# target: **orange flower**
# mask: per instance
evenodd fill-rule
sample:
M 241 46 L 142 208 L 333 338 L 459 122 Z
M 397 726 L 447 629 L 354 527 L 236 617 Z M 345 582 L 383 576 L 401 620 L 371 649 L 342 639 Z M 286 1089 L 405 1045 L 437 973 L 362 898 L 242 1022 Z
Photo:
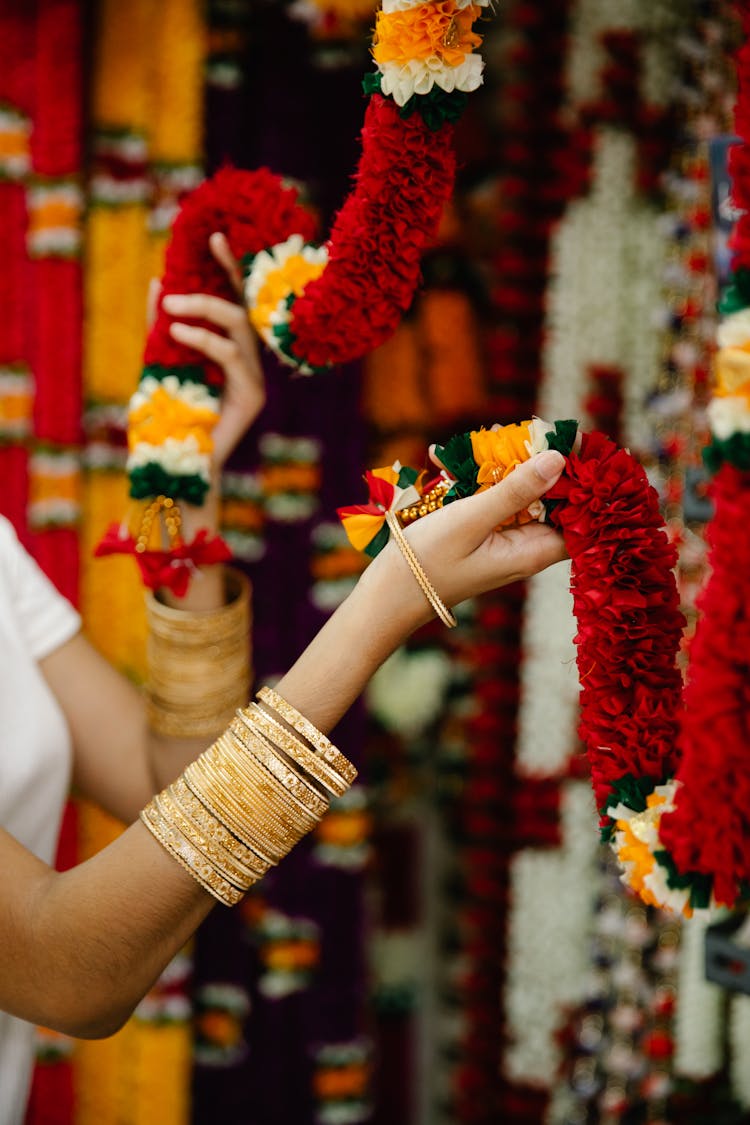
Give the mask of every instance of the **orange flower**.
M 369 1076 L 369 1071 L 367 1067 L 360 1064 L 354 1064 L 345 1067 L 320 1069 L 314 1076 L 313 1082 L 315 1093 L 319 1099 L 329 1099 L 361 1096 L 365 1093 Z
M 219 417 L 214 411 L 189 405 L 170 395 L 160 386 L 145 403 L 131 411 L 129 416 L 128 439 L 130 450 L 142 442 L 152 445 L 162 445 L 168 436 L 180 442 L 190 435 L 195 437 L 199 451 L 210 453 L 212 449 L 211 432 Z
M 224 1012 L 213 1010 L 201 1014 L 196 1022 L 199 1033 L 211 1042 L 226 1047 L 234 1046 L 241 1040 L 241 1027 L 239 1021 L 233 1016 Z
M 321 822 L 316 832 L 317 838 L 323 842 L 340 846 L 354 845 L 367 839 L 370 831 L 372 820 L 370 815 L 365 812 L 359 811 L 345 813 L 329 812 Z
M 263 489 L 266 494 L 275 494 L 289 492 L 303 493 L 314 492 L 320 487 L 320 469 L 318 465 L 302 464 L 284 464 L 280 465 L 267 465 L 262 468 L 261 476 Z
M 425 3 L 416 8 L 388 13 L 378 12 L 376 19 L 375 38 L 372 54 L 378 64 L 394 62 L 402 66 L 415 59 L 438 58 L 444 65 L 456 67 L 463 63 L 466 56 L 482 43 L 480 36 L 472 32 L 472 25 L 481 13 L 481 8 L 473 5 L 457 10 L 454 0 L 439 0 L 434 3 Z
M 367 560 L 355 549 L 347 547 L 341 547 L 321 555 L 311 560 L 311 574 L 317 580 L 333 580 L 359 574 L 365 568 Z
M 314 968 L 318 964 L 319 958 L 319 948 L 316 943 L 298 940 L 270 942 L 263 950 L 263 959 L 268 969 L 280 971 L 291 971 Z
M 474 459 L 479 468 L 477 478 L 479 487 L 477 491 L 483 491 L 503 479 L 520 464 L 529 459 L 530 454 L 526 443 L 531 442 L 530 422 L 524 422 L 520 424 L 508 425 L 495 430 L 482 430 L 471 432 L 471 440 Z

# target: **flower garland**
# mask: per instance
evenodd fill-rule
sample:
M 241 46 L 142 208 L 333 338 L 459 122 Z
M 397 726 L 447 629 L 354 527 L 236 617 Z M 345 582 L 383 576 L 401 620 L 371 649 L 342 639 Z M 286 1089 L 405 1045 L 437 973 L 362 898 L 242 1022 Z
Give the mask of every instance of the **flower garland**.
M 364 354 L 392 332 L 417 283 L 421 253 L 434 232 L 453 183 L 452 125 L 462 108 L 466 92 L 481 83 L 482 61 L 470 53 L 482 41 L 470 29 L 482 7 L 462 0 L 445 0 L 439 5 L 388 5 L 378 16 L 374 54 L 380 70 L 366 84 L 372 95 L 362 135 L 362 153 L 355 187 L 340 212 L 326 247 L 312 245 L 313 218 L 296 203 L 296 191 L 264 169 L 253 174 L 223 170 L 190 195 L 175 223 L 163 281 L 163 294 L 195 287 L 228 296 L 228 285 L 208 251 L 207 238 L 213 229 L 226 229 L 233 251 L 247 266 L 246 296 L 252 321 L 261 336 L 279 355 L 308 372 Z M 166 585 L 179 595 L 186 590 L 192 567 L 229 558 L 227 544 L 200 531 L 191 544 L 182 541 L 178 501 L 201 504 L 210 485 L 211 432 L 218 419 L 219 370 L 170 336 L 170 319 L 161 309 L 148 340 L 140 386 L 130 402 L 128 441 L 131 496 L 148 502 L 136 531 L 113 525 L 99 545 L 98 554 L 134 554 L 148 587 Z M 153 538 L 163 521 L 170 544 L 166 551 Z M 395 84 L 395 68 L 408 66 L 409 78 Z M 385 207 L 378 193 L 382 180 L 390 185 Z
M 397 483 L 406 471 L 394 465 L 388 494 L 383 494 L 384 469 L 367 474 L 371 503 L 338 511 L 353 545 L 374 554 L 388 541 L 381 523 L 387 511 L 396 511 L 404 524 L 435 507 L 489 488 L 531 455 L 549 447 L 561 450 L 567 458 L 564 474 L 545 496 L 511 522 L 524 523 L 540 517 L 561 531 L 572 560 L 572 589 L 577 623 L 577 661 L 581 685 L 580 737 L 587 751 L 594 792 L 605 838 L 623 829 L 622 818 L 640 814 L 668 798 L 664 785 L 676 772 L 677 725 L 683 685 L 675 661 L 683 626 L 672 568 L 676 555 L 662 528 L 657 496 L 641 466 L 625 451 L 600 433 L 583 434 L 576 452 L 577 422 L 556 422 L 551 430 L 540 418 L 519 424 L 457 435 L 436 451 L 448 474 L 429 490 L 418 482 L 419 501 L 405 505 Z
M 185 593 L 193 567 L 227 559 L 230 552 L 222 540 L 200 531 L 191 543 L 185 543 L 180 533 L 179 501 L 201 505 L 210 485 L 212 440 L 211 433 L 219 417 L 218 400 L 223 378 L 220 369 L 193 349 L 173 339 L 169 332 L 171 319 L 160 306 L 146 345 L 141 380 L 129 406 L 128 429 L 130 493 L 135 500 L 148 500 L 135 534 L 121 525 L 112 525 L 97 548 L 97 554 L 133 554 L 146 584 L 152 588 L 165 584 L 179 595 Z M 256 252 L 271 239 L 295 226 L 307 237 L 313 230 L 313 217 L 297 204 L 297 192 L 266 170 L 247 172 L 224 169 L 192 193 L 185 202 L 175 225 L 166 257 L 161 296 L 198 288 L 227 298 L 232 296 L 227 278 L 212 256 L 207 242 L 213 230 L 225 230 L 236 257 Z M 152 541 L 162 514 L 171 541 L 168 551 Z
M 746 362 L 750 339 L 747 309 L 750 299 L 745 280 L 750 259 L 750 221 L 745 210 L 750 200 L 750 45 L 746 39 L 737 56 L 739 90 L 736 108 L 736 129 L 743 142 L 730 153 L 734 201 L 741 210 L 731 241 L 734 252 L 731 280 L 719 306 L 725 318 L 718 331 L 717 384 L 707 413 L 713 439 L 703 454 L 708 466 L 716 472 L 712 490 L 716 510 L 707 532 L 712 574 L 697 604 L 703 613 L 692 644 L 681 739 L 682 761 L 675 780 L 650 795 L 647 809 L 635 815 L 627 811 L 618 822 L 616 842 L 625 865 L 625 878 L 640 892 L 685 913 L 714 904 L 734 905 L 750 886 L 748 799 L 750 781 L 740 749 L 747 735 L 747 668 L 744 656 L 750 637 L 750 624 L 737 578 L 750 562 L 750 537 L 746 534 L 750 438 L 750 374 Z M 739 4 L 745 37 L 750 34 L 750 14 Z
M 450 194 L 454 179 L 453 124 L 463 111 L 467 92 L 477 89 L 482 79 L 482 59 L 472 52 L 482 41 L 470 28 L 489 0 L 442 0 L 437 5 L 414 0 L 385 0 L 376 20 L 373 54 L 378 69 L 363 82 L 370 98 L 361 135 L 361 155 L 353 189 L 334 222 L 328 242 L 321 247 L 292 235 L 247 259 L 246 295 L 252 322 L 268 346 L 284 361 L 306 374 L 362 356 L 389 337 L 409 305 L 419 277 L 421 255 L 436 232 L 442 209 Z

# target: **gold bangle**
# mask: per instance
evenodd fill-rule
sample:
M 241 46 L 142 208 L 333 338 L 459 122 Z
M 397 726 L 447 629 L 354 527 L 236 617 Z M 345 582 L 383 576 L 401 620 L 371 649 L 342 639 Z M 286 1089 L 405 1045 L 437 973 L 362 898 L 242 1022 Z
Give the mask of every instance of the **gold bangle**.
M 235 716 L 230 725 L 230 729 L 239 740 L 256 759 L 262 767 L 275 777 L 293 799 L 318 820 L 329 810 L 329 803 L 312 784 L 307 782 L 302 772 L 297 769 L 294 762 L 261 733 L 260 729 L 252 730 L 239 716 Z
M 211 865 L 176 828 L 167 821 L 153 800 L 140 812 L 140 818 L 146 827 L 165 850 L 209 893 L 215 898 L 226 905 L 233 906 L 241 900 L 243 893 L 218 874 Z
M 257 693 L 258 698 L 274 710 L 313 746 L 320 756 L 351 786 L 357 776 L 357 769 L 324 734 L 273 689 L 267 686 L 262 686 Z
M 231 755 L 231 746 L 227 748 L 227 735 L 222 735 L 209 753 L 209 764 L 225 789 L 225 798 L 232 802 L 236 813 L 240 814 L 251 831 L 263 833 L 263 847 L 268 846 L 277 852 L 277 861 L 291 849 L 301 836 L 315 825 L 315 821 L 292 810 L 287 801 L 279 808 L 275 789 L 265 781 L 256 780 L 251 788 L 242 783 L 242 775 Z
M 246 635 L 249 630 L 249 580 L 237 570 L 226 568 L 225 576 L 226 604 L 214 610 L 188 611 L 167 606 L 152 592 L 146 592 L 146 606 L 149 631 L 155 637 L 169 643 L 176 643 L 182 648 L 186 645 L 193 645 L 198 648 L 235 635 Z
M 208 776 L 204 762 L 200 769 L 197 762 L 193 762 L 187 767 L 182 776 L 188 788 L 213 817 L 233 836 L 240 841 L 241 845 L 258 857 L 258 862 L 264 866 L 267 872 L 277 861 L 265 852 L 256 840 L 251 841 L 247 839 L 246 827 L 241 820 L 236 822 L 228 810 L 223 806 L 219 795 L 218 800 L 215 790 L 215 784 Z
M 251 703 L 246 707 L 238 710 L 237 715 L 251 731 L 256 726 L 275 745 L 285 753 L 295 762 L 315 781 L 329 792 L 337 796 L 342 796 L 348 788 L 347 783 L 323 760 L 286 727 L 279 723 L 255 703 Z
M 147 716 L 151 728 L 157 734 L 177 738 L 209 738 L 226 726 L 236 709 L 247 697 L 250 681 L 249 654 L 249 584 L 245 576 L 234 570 L 226 570 L 226 587 L 228 604 L 216 610 L 189 612 L 164 605 L 150 592 L 146 598 L 149 632 L 147 654 L 149 672 L 147 690 Z
M 257 881 L 258 876 L 234 858 L 214 839 L 204 833 L 186 813 L 172 792 L 169 786 L 154 798 L 158 807 L 167 821 L 175 825 L 182 834 L 207 860 L 218 874 L 239 889 L 245 891 Z
M 266 771 L 253 753 L 249 751 L 232 727 L 222 737 L 222 749 L 227 756 L 230 769 L 237 769 L 247 782 L 245 788 L 254 790 L 262 795 L 264 802 L 264 809 L 276 816 L 280 823 L 287 825 L 291 822 L 297 827 L 304 826 L 305 831 L 310 831 L 321 818 L 293 800 L 287 790 L 275 776 Z
M 184 812 L 209 839 L 213 839 L 257 880 L 261 879 L 271 867 L 270 863 L 261 859 L 254 851 L 245 845 L 221 823 L 217 816 L 203 804 L 202 800 L 193 793 L 186 781 L 183 774 L 168 787 L 172 795 Z
M 211 752 L 218 750 L 215 743 L 201 758 L 204 777 L 204 788 L 214 808 L 220 808 L 222 822 L 248 846 L 256 850 L 273 865 L 277 864 L 293 844 L 286 833 L 286 838 L 281 838 L 276 824 L 266 809 L 261 809 L 259 800 L 256 807 L 238 802 L 232 791 L 234 781 L 220 768 Z
M 446 627 L 451 628 L 457 626 L 457 620 L 455 616 L 439 595 L 430 582 L 422 566 L 407 539 L 394 512 L 388 511 L 386 515 L 386 521 L 395 541 L 424 594 L 436 614 Z

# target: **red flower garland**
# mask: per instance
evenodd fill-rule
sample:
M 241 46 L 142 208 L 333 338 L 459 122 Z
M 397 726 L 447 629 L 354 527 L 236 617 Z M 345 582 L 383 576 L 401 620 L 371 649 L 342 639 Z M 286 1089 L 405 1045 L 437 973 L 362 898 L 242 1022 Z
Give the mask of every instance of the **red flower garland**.
M 682 784 L 677 793 L 675 811 L 661 817 L 660 838 L 681 873 L 697 872 L 712 877 L 715 901 L 733 906 L 743 883 L 750 884 L 750 774 L 747 763 L 747 749 L 750 742 L 750 606 L 743 576 L 750 574 L 750 475 L 726 464 L 712 482 L 715 514 L 706 532 L 710 546 L 711 577 L 697 603 L 701 616 L 692 644 L 682 735 L 682 764 L 677 776 Z
M 444 206 L 451 194 L 455 172 L 454 125 L 444 124 L 436 132 L 428 127 L 418 112 L 404 121 L 395 102 L 375 93 L 369 102 L 361 135 L 362 151 L 353 189 L 333 224 L 329 242 L 330 257 L 322 277 L 309 283 L 294 303 L 292 325 L 293 351 L 315 368 L 344 363 L 368 353 L 391 335 L 410 303 L 419 278 L 421 256 L 435 235 Z
M 581 684 L 581 711 L 579 731 L 589 757 L 596 800 L 606 826 L 606 808 L 630 796 L 632 785 L 641 782 L 641 796 L 645 797 L 656 785 L 674 775 L 677 762 L 677 729 L 683 683 L 675 662 L 684 623 L 672 568 L 676 560 L 676 551 L 666 538 L 656 493 L 636 459 L 600 433 L 584 434 L 580 453 L 570 455 L 562 478 L 547 494 L 548 499 L 566 501 L 552 510 L 547 520 L 561 530 L 572 561 L 572 588 L 577 622 L 577 661 Z

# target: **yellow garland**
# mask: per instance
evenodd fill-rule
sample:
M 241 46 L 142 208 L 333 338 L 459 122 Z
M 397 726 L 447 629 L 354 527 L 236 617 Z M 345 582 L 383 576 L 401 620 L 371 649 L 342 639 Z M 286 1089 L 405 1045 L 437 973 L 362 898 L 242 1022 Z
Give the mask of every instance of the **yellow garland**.
M 98 12 L 92 113 L 98 130 L 112 129 L 148 138 L 150 160 L 194 164 L 201 147 L 204 33 L 202 4 L 195 0 L 167 0 L 157 5 L 150 0 L 102 0 Z M 146 202 L 94 204 L 87 220 L 85 388 L 88 399 L 125 406 L 138 383 L 146 328 L 146 297 L 149 279 L 160 274 L 165 235 L 151 233 Z M 108 1040 L 80 1044 L 75 1061 L 77 1125 L 188 1125 L 191 1033 L 188 1021 L 160 1025 L 132 1019 L 120 1033 Z M 85 627 L 93 643 L 115 665 L 138 681 L 144 677 L 146 636 L 142 587 L 131 558 L 92 559 L 92 549 L 116 515 L 126 510 L 128 483 L 124 471 L 94 471 L 88 473 L 84 495 L 82 606 Z M 86 806 L 80 816 L 82 858 L 105 847 L 120 830 L 113 820 Z

